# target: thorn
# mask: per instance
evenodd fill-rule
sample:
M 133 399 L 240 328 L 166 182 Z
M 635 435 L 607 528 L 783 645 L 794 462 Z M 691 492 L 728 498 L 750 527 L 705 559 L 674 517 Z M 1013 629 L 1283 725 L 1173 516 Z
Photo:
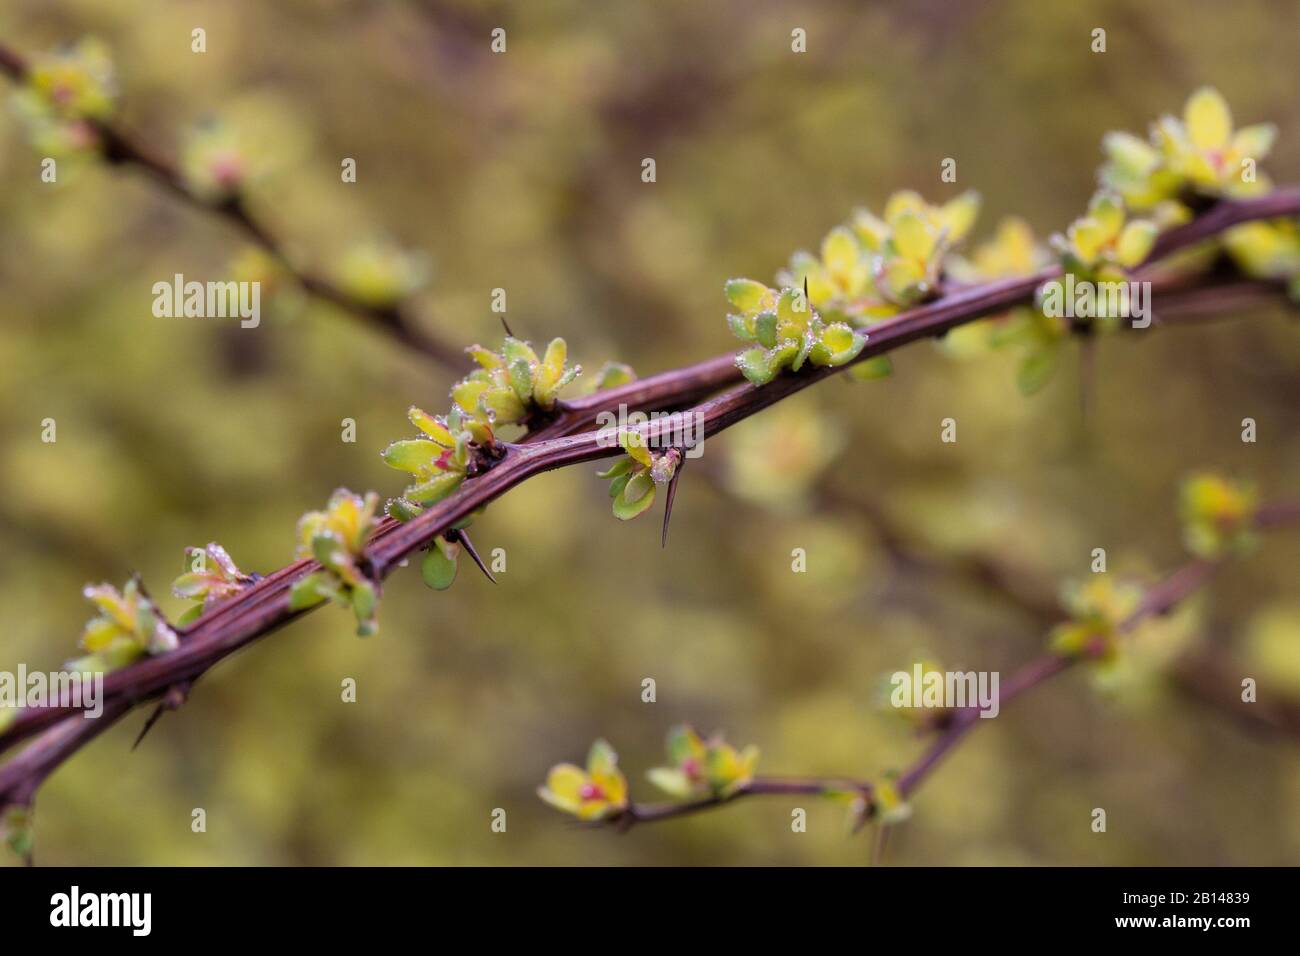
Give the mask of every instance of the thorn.
M 679 480 L 686 460 L 685 454 L 681 453 L 679 461 L 672 478 L 670 479 L 666 497 L 661 542 L 661 547 L 666 548 L 670 518 Z
M 153 601 L 145 584 L 142 575 L 137 571 L 132 571 L 130 577 L 134 581 L 141 596 L 153 604 L 157 610 L 156 602 Z M 160 610 L 158 615 L 162 616 Z
M 468 535 L 464 529 L 457 529 L 446 536 L 449 541 L 461 543 L 475 564 L 492 583 L 498 583 L 474 547 Z
M 138 734 L 131 747 L 131 752 L 135 751 L 148 733 L 158 721 L 164 712 L 165 706 L 161 701 L 155 707 Z
M 513 332 L 510 327 L 504 314 L 499 316 L 502 325 L 507 335 L 513 338 L 515 337 Z
M 165 712 L 179 709 L 185 703 L 193 681 L 186 681 L 169 687 L 145 723 L 132 745 L 131 751 L 134 752 L 149 732 Z

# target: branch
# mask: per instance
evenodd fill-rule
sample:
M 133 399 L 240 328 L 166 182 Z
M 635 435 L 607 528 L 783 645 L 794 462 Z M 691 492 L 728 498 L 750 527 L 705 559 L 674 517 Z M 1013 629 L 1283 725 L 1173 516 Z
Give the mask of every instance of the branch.
M 0 811 L 8 804 L 28 805 L 38 788 L 51 773 L 73 754 L 123 717 L 134 705 L 128 700 L 118 700 L 105 703 L 102 714 L 97 718 L 92 719 L 74 715 L 47 731 L 15 758 L 3 766 L 3 774 L 12 781 L 0 787 Z
M 757 776 L 735 793 L 725 797 L 710 796 L 691 801 L 644 804 L 630 804 L 623 813 L 602 822 L 598 825 L 611 824 L 625 831 L 636 824 L 658 822 L 726 805 L 744 797 L 782 795 L 822 795 L 829 792 L 856 793 L 869 803 L 874 787 L 869 781 L 842 778 L 819 777 L 799 778 L 784 778 Z
M 109 165 L 138 168 L 164 190 L 192 206 L 225 219 L 265 251 L 309 293 L 336 306 L 454 372 L 464 372 L 469 366 L 463 351 L 444 342 L 425 330 L 412 302 L 408 301 L 389 306 L 377 306 L 358 300 L 325 276 L 295 264 L 285 247 L 267 227 L 252 214 L 243 195 L 237 194 L 222 202 L 210 202 L 193 192 L 174 163 L 114 124 L 85 119 L 97 136 L 100 152 Z M 26 82 L 29 66 L 24 56 L 0 43 L 0 71 L 19 84 Z
M 1148 618 L 1165 614 L 1208 581 L 1217 564 L 1199 559 L 1188 563 L 1146 593 L 1140 605 L 1118 628 L 1123 633 L 1130 632 Z M 914 791 L 924 779 L 966 734 L 981 721 L 979 708 L 967 708 L 956 712 L 939 738 L 898 780 L 899 791 L 905 796 Z M 999 706 L 1006 703 L 1089 658 L 1085 656 L 1068 657 L 1049 653 L 1036 659 L 1023 667 L 999 688 Z
M 367 545 L 366 557 L 377 581 L 387 576 L 393 568 L 465 518 L 529 478 L 554 469 L 622 454 L 621 449 L 592 433 L 570 434 L 589 425 L 600 411 L 617 410 L 619 403 L 657 409 L 678 408 L 740 379 L 730 354 L 605 391 L 562 405 L 555 419 L 541 425 L 528 444 L 505 444 L 502 457 L 454 493 L 404 525 L 386 519 Z M 707 438 L 861 361 L 1032 301 L 1039 286 L 1061 275 L 1058 265 L 1029 276 L 963 288 L 870 327 L 867 345 L 853 362 L 837 367 L 805 367 L 798 373 L 786 372 L 762 388 L 746 384 L 690 408 Z M 289 610 L 289 591 L 296 579 L 320 567 L 314 561 L 302 560 L 276 571 L 206 613 L 181 633 L 182 640 L 177 650 L 142 660 L 104 677 L 105 705 L 132 705 L 158 696 L 175 684 L 198 678 L 227 656 L 312 610 Z M 1300 214 L 1300 189 L 1291 188 L 1256 199 L 1221 203 L 1199 218 L 1164 235 L 1161 255 L 1207 239 L 1218 229 L 1249 220 Z M 86 723 L 68 703 L 21 710 L 0 737 L 0 752 L 63 720 Z M 23 755 L 0 768 L 0 804 L 23 787 L 27 766 Z M 674 426 L 669 420 L 658 419 L 634 428 L 653 446 Z M 77 748 L 69 744 L 60 752 L 63 760 Z M 49 746 L 44 738 L 33 747 Z M 97 723 L 111 723 L 106 714 Z
M 872 782 L 842 778 L 757 778 L 731 796 L 710 796 L 691 801 L 636 805 L 632 802 L 624 812 L 597 822 L 625 830 L 638 823 L 657 822 L 722 806 L 746 796 L 804 794 L 855 793 L 866 802 L 859 812 L 859 823 L 877 814 Z M 1142 602 L 1116 629 L 1127 635 L 1148 619 L 1169 613 L 1173 608 L 1203 587 L 1218 568 L 1218 563 L 1198 558 L 1188 563 L 1145 592 Z M 940 763 L 975 727 L 985 722 L 979 704 L 946 712 L 940 734 L 931 746 L 898 777 L 895 785 L 902 798 L 911 795 Z M 1050 652 L 1033 659 L 1000 684 L 997 701 L 999 712 L 1004 705 L 1102 652 L 1100 647 L 1075 657 Z M 1267 505 L 1259 510 L 1255 524 L 1261 531 L 1300 521 L 1300 500 Z M 1284 709 L 1274 715 L 1281 729 L 1291 729 L 1300 718 L 1300 712 Z
M 977 551 L 935 558 L 882 511 L 870 502 L 860 501 L 830 488 L 823 495 L 831 507 L 865 517 L 899 573 L 910 570 L 948 575 L 986 589 L 1043 626 L 1056 623 L 1062 610 L 1054 587 L 1019 568 L 1009 566 L 995 556 Z M 1221 709 L 1248 730 L 1262 730 L 1300 742 L 1300 699 L 1293 695 L 1278 695 L 1243 706 L 1239 694 L 1243 669 L 1222 651 L 1206 649 L 1189 653 L 1173 664 L 1170 675 L 1173 686 L 1187 698 Z M 1300 501 L 1274 503 L 1257 514 L 1256 523 L 1261 529 L 1279 527 L 1300 520 Z

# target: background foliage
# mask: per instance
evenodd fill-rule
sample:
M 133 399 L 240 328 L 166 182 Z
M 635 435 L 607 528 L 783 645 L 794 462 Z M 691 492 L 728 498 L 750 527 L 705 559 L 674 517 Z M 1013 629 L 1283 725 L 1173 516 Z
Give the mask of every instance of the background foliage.
M 683 719 L 762 747 L 765 772 L 875 775 L 908 762 L 920 747 L 905 725 L 875 707 L 880 676 L 925 655 L 952 667 L 1009 670 L 1043 645 L 1041 624 L 984 587 L 891 564 L 873 513 L 941 559 L 978 552 L 1045 584 L 1086 571 L 1090 548 L 1107 547 L 1112 567 L 1166 568 L 1181 560 L 1174 489 L 1185 472 L 1204 465 L 1255 477 L 1265 497 L 1300 488 L 1296 326 L 1282 311 L 1103 343 L 1087 426 L 1078 414 L 1077 363 L 1032 400 L 1017 394 L 1011 355 L 958 361 L 923 343 L 897 354 L 892 379 L 824 386 L 708 442 L 702 469 L 684 475 L 669 554 L 660 553 L 657 527 L 615 522 L 593 467 L 531 480 L 475 522 L 479 550 L 505 547 L 510 566 L 495 588 L 466 567 L 450 592 L 432 595 L 412 568 L 386 587 L 381 638 L 359 641 L 346 614 L 324 610 L 222 666 L 129 757 L 143 712 L 103 736 L 46 784 L 37 808 L 42 863 L 859 863 L 868 844 L 844 838 L 841 808 L 809 800 L 809 833 L 791 835 L 787 802 L 768 799 L 619 836 L 576 830 L 533 796 L 548 767 L 608 736 L 641 796 L 669 725 Z M 730 275 L 770 276 L 852 210 L 908 185 L 939 201 L 974 185 L 986 199 L 977 236 L 1015 212 L 1045 235 L 1079 214 L 1091 193 L 1104 130 L 1138 130 L 1204 82 L 1223 90 L 1241 123 L 1272 119 L 1283 132 L 1268 166 L 1280 183 L 1300 179 L 1300 107 L 1295 99 L 1294 46 L 1300 11 L 1293 3 L 1033 3 L 750 3 L 190 2 L 10 0 L 0 12 L 0 35 L 29 52 L 94 33 L 114 51 L 128 125 L 175 155 L 181 131 L 214 112 L 245 119 L 267 164 L 252 192 L 258 211 L 311 258 L 329 262 L 357 238 L 386 237 L 431 255 L 437 331 L 454 342 L 496 341 L 489 290 L 505 286 L 513 330 L 539 344 L 561 334 L 588 370 L 613 357 L 648 373 L 733 349 L 720 288 Z M 150 285 L 175 273 L 217 279 L 242 246 L 228 225 L 171 201 L 139 177 L 88 164 L 45 186 L 13 115 L 0 117 L 0 594 L 4 665 L 58 666 L 89 613 L 80 585 L 140 571 L 172 615 L 183 605 L 162 596 L 186 546 L 220 539 L 243 569 L 269 571 L 291 559 L 295 519 L 342 484 L 395 494 L 402 484 L 377 452 L 408 432 L 406 406 L 445 407 L 450 376 L 314 301 L 251 332 L 217 320 L 153 319 Z M 1187 697 L 1156 667 L 1104 697 L 1078 672 L 1013 707 L 967 743 L 915 799 L 916 816 L 892 838 L 889 859 L 902 863 L 1294 863 L 1300 855 L 1300 771 L 1294 743 L 1253 733 Z M 1210 600 L 1169 628 L 1168 642 L 1229 642 L 1266 693 L 1300 693 L 1299 543 L 1280 535 L 1214 585 Z M 358 159 L 359 183 L 339 184 L 340 157 Z M 956 446 L 937 441 L 943 416 L 961 422 Z M 958 158 L 958 185 L 939 184 L 940 160 Z M 492 27 L 508 28 L 508 54 L 489 54 Z M 1238 441 L 1243 416 L 1261 423 L 1257 445 Z M 1110 833 L 1091 834 L 1088 813 L 1107 807 Z M 789 53 L 792 27 L 808 30 L 809 54 Z M 808 549 L 808 574 L 790 574 L 791 548 Z M 208 53 L 188 52 L 192 27 L 208 29 Z M 358 679 L 359 703 L 339 702 L 342 678 Z M 1093 27 L 1107 28 L 1109 53 L 1089 52 Z M 488 814 L 507 808 L 509 833 L 491 834 Z M 191 808 L 207 809 L 208 834 L 190 833 Z M 58 420 L 58 444 L 38 441 L 44 417 Z M 659 703 L 640 703 L 644 676 L 657 678 Z M 343 417 L 359 422 L 356 445 L 338 440 Z M 658 183 L 640 182 L 642 157 L 657 159 Z M 769 441 L 787 473 L 770 476 Z

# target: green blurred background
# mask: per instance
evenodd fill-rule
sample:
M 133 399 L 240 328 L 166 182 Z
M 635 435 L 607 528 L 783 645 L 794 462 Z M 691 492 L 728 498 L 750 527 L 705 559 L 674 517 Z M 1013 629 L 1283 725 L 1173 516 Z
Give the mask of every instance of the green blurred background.
M 611 739 L 638 799 L 655 798 L 643 771 L 661 762 L 663 732 L 681 719 L 763 748 L 760 773 L 876 776 L 911 762 L 924 744 L 875 700 L 882 675 L 926 655 L 950 667 L 1010 670 L 1042 648 L 1045 621 L 961 570 L 971 564 L 1009 569 L 1037 601 L 1107 547 L 1111 568 L 1167 569 L 1184 560 L 1174 506 L 1178 479 L 1203 465 L 1255 478 L 1265 498 L 1300 491 L 1296 327 L 1281 309 L 1101 344 L 1091 415 L 1080 418 L 1077 361 L 1034 399 L 1017 394 L 1012 355 L 957 361 L 926 343 L 898 353 L 890 380 L 825 386 L 707 443 L 703 468 L 685 470 L 669 550 L 660 551 L 656 516 L 621 524 L 589 466 L 540 477 L 493 506 L 474 526 L 479 550 L 506 549 L 509 568 L 495 587 L 466 567 L 450 593 L 428 592 L 413 569 L 389 579 L 377 640 L 355 639 L 346 613 L 325 608 L 222 664 L 131 754 L 143 709 L 93 743 L 45 784 L 37 804 L 37 860 L 51 864 L 859 864 L 869 858 L 869 837 L 847 837 L 841 806 L 771 797 L 621 835 L 577 829 L 533 795 L 551 763 L 581 759 L 594 736 Z M 973 186 L 985 196 L 978 237 L 1015 212 L 1045 236 L 1080 213 L 1092 191 L 1103 131 L 1144 128 L 1204 82 L 1219 86 L 1242 123 L 1272 119 L 1283 131 L 1268 167 L 1279 182 L 1300 181 L 1300 110 L 1294 72 L 1300 8 L 1292 2 L 782 4 L 745 2 L 576 3 L 6 0 L 0 39 L 30 53 L 93 34 L 110 44 L 123 92 L 121 121 L 172 156 L 185 129 L 210 114 L 256 115 L 267 172 L 252 188 L 253 207 L 304 257 L 324 263 L 355 239 L 381 235 L 431 256 L 430 328 L 454 343 L 498 340 L 490 290 L 505 287 L 513 330 L 538 342 L 560 334 L 588 370 L 613 357 L 647 374 L 732 349 L 720 287 L 733 274 L 765 279 L 852 211 L 909 185 L 938 200 Z M 1 666 L 55 667 L 70 656 L 89 610 L 79 587 L 140 572 L 158 597 L 180 568 L 182 547 L 219 539 L 243 568 L 268 572 L 292 558 L 295 519 L 340 485 L 395 494 L 403 484 L 377 451 L 408 433 L 407 405 L 444 410 L 450 375 L 318 301 L 247 332 L 229 321 L 153 319 L 151 284 L 171 277 L 220 278 L 243 244 L 229 224 L 171 199 L 138 174 L 86 163 L 45 185 L 18 121 L 0 117 L 0 548 Z M 1277 536 L 1216 581 L 1208 598 L 1165 627 L 1113 694 L 1074 672 L 1014 704 L 969 739 L 922 788 L 886 859 L 899 864 L 1285 864 L 1300 861 L 1300 768 L 1295 744 L 1187 693 L 1177 663 L 1207 645 L 1231 657 L 1225 700 L 1243 675 L 1259 679 L 1262 696 L 1300 695 L 1300 537 Z M 937 441 L 944 416 L 959 419 L 957 445 Z M 895 536 L 924 561 L 898 562 L 887 544 Z M 790 832 L 791 806 L 808 807 L 808 833 Z M 358 159 L 358 183 L 339 183 L 341 157 Z M 942 158 L 958 159 L 958 184 L 939 183 Z M 1257 444 L 1238 440 L 1244 416 L 1259 421 Z M 1108 833 L 1090 832 L 1091 808 L 1107 808 Z M 193 27 L 207 29 L 208 53 L 189 52 Z M 790 573 L 793 547 L 808 550 L 808 573 Z M 808 54 L 790 53 L 792 28 L 807 30 Z M 488 51 L 495 26 L 507 28 L 507 53 Z M 1107 29 L 1108 52 L 1090 52 L 1090 30 Z M 340 702 L 343 678 L 358 680 L 358 703 Z M 359 423 L 356 444 L 339 441 L 343 417 Z M 658 702 L 640 702 L 642 678 L 656 678 Z M 58 420 L 57 444 L 39 441 L 45 417 Z M 494 807 L 508 810 L 508 832 L 490 832 Z M 807 450 L 830 441 L 841 449 L 828 463 Z M 657 183 L 640 182 L 645 156 L 657 159 Z M 207 833 L 190 832 L 194 807 L 207 810 Z

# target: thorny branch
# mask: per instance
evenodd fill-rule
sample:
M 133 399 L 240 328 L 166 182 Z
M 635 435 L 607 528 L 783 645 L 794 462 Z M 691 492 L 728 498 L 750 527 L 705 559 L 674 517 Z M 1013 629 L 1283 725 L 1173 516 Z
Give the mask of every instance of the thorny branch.
M 167 191 L 190 205 L 223 218 L 233 224 L 257 245 L 266 251 L 309 293 L 340 308 L 353 316 L 393 337 L 402 344 L 430 358 L 451 372 L 462 372 L 468 367 L 463 351 L 440 340 L 424 328 L 425 324 L 410 301 L 390 306 L 380 306 L 361 301 L 322 274 L 311 271 L 296 263 L 284 245 L 251 211 L 245 198 L 239 193 L 220 203 L 210 202 L 193 192 L 174 163 L 118 126 L 110 123 L 86 120 L 94 130 L 102 156 L 108 164 L 139 169 Z M 0 43 L 0 71 L 16 82 L 23 83 L 28 73 L 28 63 L 22 55 Z
M 783 375 L 764 387 L 745 384 L 696 405 L 700 400 L 741 379 L 730 354 L 561 403 L 554 418 L 529 435 L 525 443 L 505 445 L 505 454 L 483 474 L 467 481 L 460 490 L 404 525 L 385 519 L 372 538 L 365 554 L 378 580 L 465 517 L 531 477 L 550 470 L 620 454 L 620 450 L 588 430 L 599 412 L 625 406 L 649 411 L 688 408 L 699 420 L 706 438 L 850 366 L 811 368 Z M 230 654 L 309 612 L 289 609 L 289 590 L 296 579 L 318 567 L 307 559 L 278 570 L 208 612 L 182 631 L 179 648 L 106 675 L 104 683 L 105 715 L 89 722 L 67 704 L 21 710 L 0 737 L 0 751 L 44 731 L 27 749 L 0 768 L 0 803 L 28 802 L 41 781 L 93 737 L 138 704 L 164 694 L 171 687 L 198 678 Z M 1032 301 L 1036 288 L 1062 273 L 1055 265 L 1030 276 L 963 288 L 870 327 L 869 341 L 855 362 L 889 352 L 916 340 L 940 336 L 953 327 Z M 1167 232 L 1149 261 L 1214 236 L 1217 231 L 1240 222 L 1300 214 L 1300 189 L 1281 189 L 1257 199 L 1221 203 L 1190 223 Z M 636 428 L 651 444 L 671 426 L 662 418 Z M 1187 283 L 1179 280 L 1176 285 L 1186 295 Z M 1167 281 L 1156 275 L 1153 288 Z
M 589 430 L 598 412 L 620 407 L 659 411 L 688 409 L 698 417 L 707 438 L 848 366 L 811 368 L 782 375 L 766 386 L 741 385 L 714 398 L 707 397 L 742 380 L 731 354 L 561 404 L 547 422 L 534 422 L 526 442 L 504 446 L 504 452 L 458 492 L 406 524 L 385 520 L 366 546 L 366 562 L 376 581 L 473 512 L 535 474 L 620 453 Z M 266 577 L 210 610 L 182 632 L 179 648 L 107 675 L 103 716 L 88 722 L 69 704 L 22 710 L 0 736 L 0 751 L 39 733 L 39 738 L 0 770 L 0 804 L 29 804 L 40 783 L 70 755 L 141 702 L 161 697 L 168 710 L 180 706 L 190 685 L 224 657 L 307 612 L 290 608 L 288 596 L 292 584 L 318 565 L 302 560 Z M 296 267 L 285 250 L 238 195 L 219 204 L 208 203 L 191 191 L 175 166 L 113 125 L 91 122 L 103 157 L 111 164 L 137 167 L 183 200 L 227 218 L 284 265 L 308 292 L 335 304 L 453 369 L 465 365 L 459 353 L 421 331 L 408 306 L 379 307 L 357 301 L 326 278 Z M 1062 275 L 1055 265 L 1031 276 L 949 290 L 941 298 L 871 327 L 869 343 L 852 364 L 1031 300 L 1041 284 Z M 1217 203 L 1188 224 L 1161 235 L 1147 263 L 1209 238 L 1240 222 L 1300 214 L 1300 190 L 1279 190 L 1258 199 Z M 1245 284 L 1138 272 L 1173 298 L 1158 320 L 1195 308 L 1202 295 L 1233 303 L 1232 297 L 1271 292 L 1268 286 Z M 974 712 L 956 712 L 932 748 L 899 779 L 898 788 L 905 797 L 973 725 Z M 1125 630 L 1145 616 L 1161 613 L 1207 578 L 1213 566 L 1200 562 L 1189 566 L 1151 593 Z M 1066 669 L 1075 659 L 1051 655 L 1031 664 L 1012 678 L 1001 696 L 1006 701 Z M 829 781 L 757 778 L 739 795 L 821 793 L 833 784 Z M 625 823 L 662 819 L 714 805 L 718 800 L 631 809 L 622 816 Z M 0 71 L 21 82 L 29 73 L 25 59 L 0 43 Z M 636 428 L 652 444 L 670 427 L 659 420 Z M 840 780 L 833 785 L 870 798 L 871 784 Z M 1293 518 L 1295 514 L 1273 512 L 1272 519 Z

